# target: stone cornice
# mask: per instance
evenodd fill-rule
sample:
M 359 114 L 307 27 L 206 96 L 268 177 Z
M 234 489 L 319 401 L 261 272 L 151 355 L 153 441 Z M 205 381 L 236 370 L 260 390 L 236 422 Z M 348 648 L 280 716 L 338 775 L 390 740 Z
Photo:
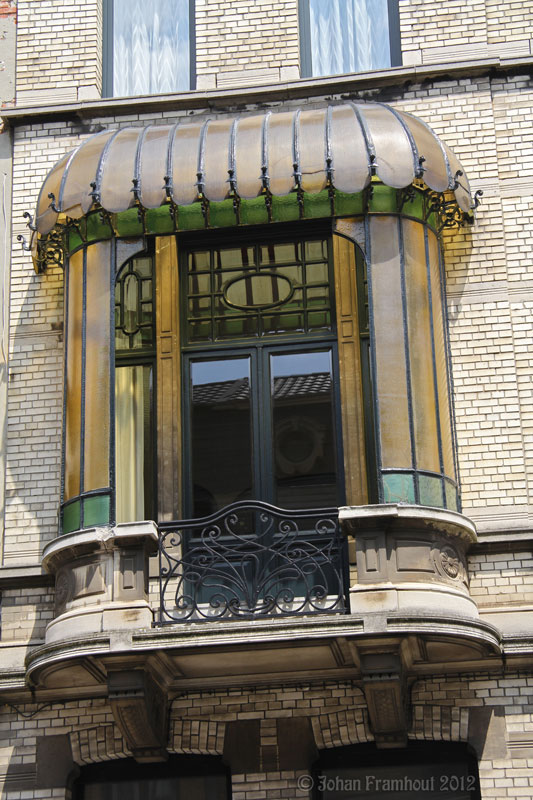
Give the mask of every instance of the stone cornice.
M 5 124 L 16 125 L 55 119 L 88 119 L 100 116 L 142 114 L 161 112 L 222 110 L 256 104 L 276 103 L 303 98 L 337 95 L 376 99 L 382 95 L 390 99 L 401 95 L 409 85 L 512 73 L 529 73 L 533 67 L 533 56 L 510 58 L 494 57 L 442 63 L 390 68 L 383 70 L 338 76 L 304 79 L 274 84 L 202 91 L 193 91 L 155 96 L 141 96 L 121 98 L 105 98 L 87 101 L 21 106 L 2 110 L 1 114 Z

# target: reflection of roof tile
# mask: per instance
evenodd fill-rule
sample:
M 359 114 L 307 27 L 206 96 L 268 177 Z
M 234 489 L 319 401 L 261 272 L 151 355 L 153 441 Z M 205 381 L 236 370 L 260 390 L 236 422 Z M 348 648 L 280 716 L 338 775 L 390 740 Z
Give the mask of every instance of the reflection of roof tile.
M 328 372 L 279 377 L 274 379 L 274 399 L 304 397 L 312 395 L 329 394 L 331 390 L 331 376 Z M 249 381 L 247 377 L 230 381 L 222 381 L 197 385 L 193 390 L 193 404 L 198 405 L 209 405 L 236 402 L 249 399 Z

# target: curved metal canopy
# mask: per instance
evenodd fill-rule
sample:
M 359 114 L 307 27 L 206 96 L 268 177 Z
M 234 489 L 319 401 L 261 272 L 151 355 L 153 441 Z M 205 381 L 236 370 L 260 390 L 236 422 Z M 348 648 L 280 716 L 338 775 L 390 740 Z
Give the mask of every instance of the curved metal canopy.
M 423 121 L 412 115 L 378 103 L 347 103 L 322 108 L 213 119 L 203 122 L 105 130 L 90 137 L 56 164 L 45 179 L 38 200 L 35 224 L 39 234 L 45 235 L 53 229 L 60 214 L 75 219 L 83 217 L 96 202 L 110 213 L 119 213 L 137 204 L 152 210 L 171 200 L 178 206 L 190 205 L 201 198 L 211 202 L 221 201 L 230 196 L 251 199 L 268 192 L 275 196 L 285 196 L 296 189 L 313 195 L 330 186 L 343 193 L 358 193 L 368 186 L 374 173 L 386 185 L 399 189 L 409 186 L 417 178 L 437 193 L 452 192 L 460 209 L 467 213 L 474 207 L 467 179 L 457 158 Z

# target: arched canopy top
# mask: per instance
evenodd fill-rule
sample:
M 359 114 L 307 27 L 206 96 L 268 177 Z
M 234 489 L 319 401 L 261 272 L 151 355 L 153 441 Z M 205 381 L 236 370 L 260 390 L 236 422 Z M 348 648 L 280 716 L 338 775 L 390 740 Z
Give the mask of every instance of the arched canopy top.
M 120 213 L 136 205 L 150 210 L 167 203 L 185 207 L 198 201 L 217 202 L 231 197 L 246 200 L 267 194 L 280 197 L 295 191 L 316 194 L 330 187 L 341 193 L 354 194 L 366 189 L 375 174 L 382 183 L 401 190 L 418 180 L 437 193 L 447 193 L 467 215 L 474 206 L 467 178 L 457 158 L 424 121 L 410 114 L 379 103 L 349 103 L 320 108 L 227 117 L 195 122 L 104 130 L 83 141 L 76 149 L 62 158 L 50 171 L 40 191 L 35 222 L 37 232 L 43 237 L 53 229 L 59 216 L 78 219 L 98 205 L 110 213 Z

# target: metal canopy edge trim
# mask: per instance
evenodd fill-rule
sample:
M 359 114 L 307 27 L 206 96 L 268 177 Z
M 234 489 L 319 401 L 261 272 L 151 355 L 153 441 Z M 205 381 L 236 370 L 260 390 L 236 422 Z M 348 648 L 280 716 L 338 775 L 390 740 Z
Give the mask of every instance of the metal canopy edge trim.
M 118 213 L 142 203 L 143 196 L 160 196 L 162 204 L 170 200 L 177 205 L 191 205 L 198 200 L 217 201 L 232 197 L 250 198 L 253 185 L 256 197 L 266 193 L 283 196 L 302 189 L 313 195 L 326 185 L 354 194 L 366 188 L 374 174 L 390 187 L 404 188 L 421 179 L 432 191 L 453 193 L 458 207 L 468 214 L 474 207 L 467 178 L 457 159 L 426 123 L 410 114 L 379 103 L 351 103 L 321 107 L 325 122 L 322 135 L 316 135 L 317 108 L 204 120 L 200 123 L 125 128 L 96 133 L 56 163 L 44 181 L 39 197 L 36 218 L 37 233 L 45 235 L 51 231 L 60 215 L 76 219 L 87 213 L 96 201 L 107 211 Z M 191 180 L 191 168 L 172 174 L 182 133 L 188 156 L 196 153 L 196 181 Z M 239 122 L 245 121 L 261 130 L 261 147 L 255 147 L 238 136 Z M 150 170 L 150 135 L 159 129 L 162 135 L 156 139 L 163 152 L 156 158 L 158 169 Z M 85 175 L 87 186 L 73 181 L 75 191 L 64 192 L 71 174 Z M 275 139 L 282 147 L 278 157 L 268 144 Z M 221 183 L 221 164 L 228 165 L 227 178 Z M 300 143 L 311 139 L 316 141 L 312 148 L 301 148 Z M 210 128 L 223 131 L 221 136 L 209 135 Z M 143 182 L 140 186 L 141 163 L 143 167 Z M 241 170 L 234 169 L 238 160 Z

